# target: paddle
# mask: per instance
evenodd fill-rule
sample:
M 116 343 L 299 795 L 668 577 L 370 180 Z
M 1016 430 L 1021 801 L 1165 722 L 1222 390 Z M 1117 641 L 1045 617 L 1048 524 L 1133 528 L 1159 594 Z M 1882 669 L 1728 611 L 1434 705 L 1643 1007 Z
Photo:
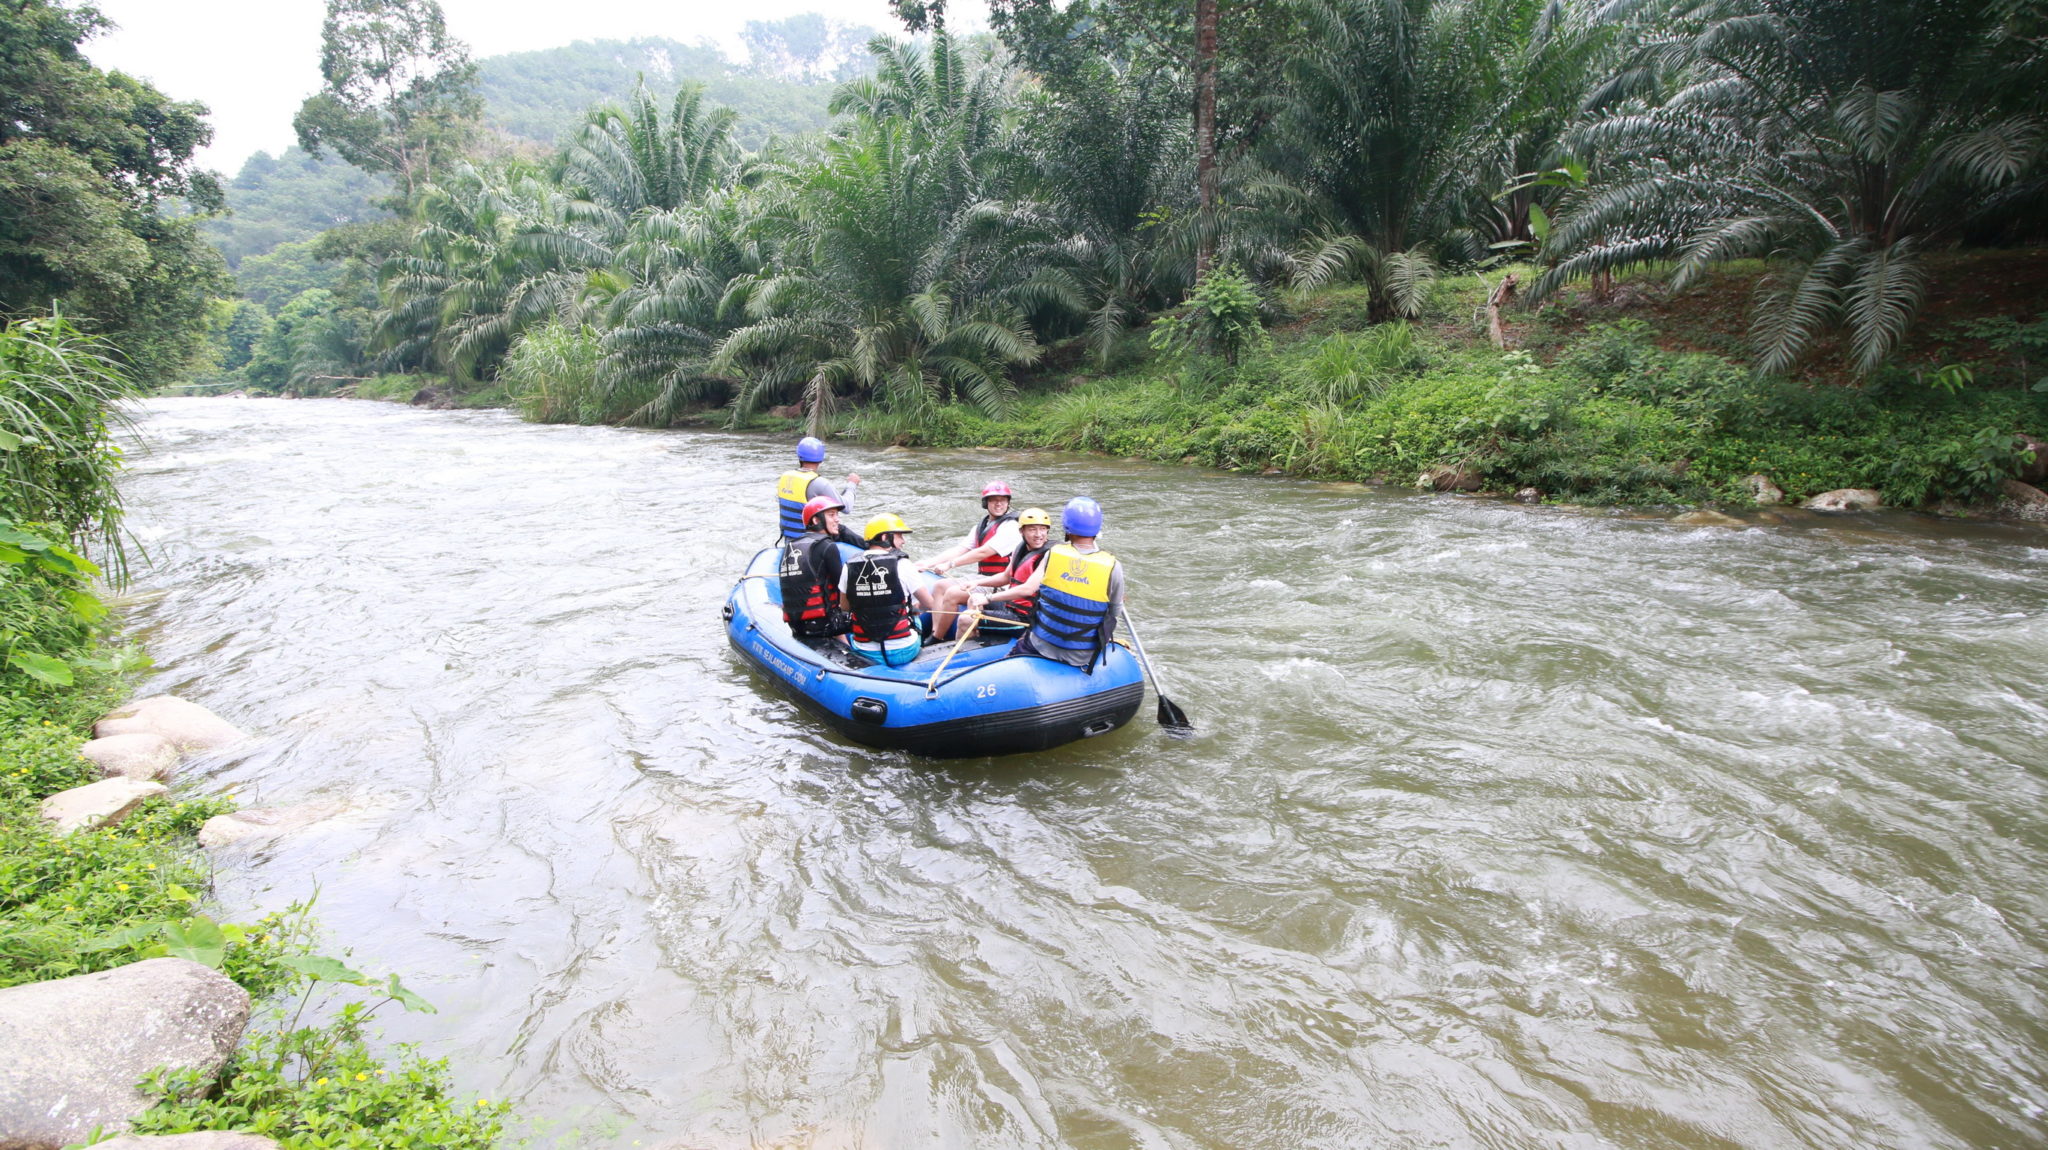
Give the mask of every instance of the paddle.
M 952 648 L 942 661 L 927 684 L 927 698 L 935 695 L 937 685 L 947 666 L 972 635 L 982 618 L 980 610 L 972 610 L 966 614 L 967 624 Z
M 1157 719 L 1160 726 L 1175 732 L 1192 732 L 1195 728 L 1184 712 L 1165 695 L 1165 686 L 1159 677 L 1145 649 L 1131 614 L 1126 606 L 1122 611 L 1123 622 L 1131 634 L 1142 668 L 1151 679 L 1158 700 Z

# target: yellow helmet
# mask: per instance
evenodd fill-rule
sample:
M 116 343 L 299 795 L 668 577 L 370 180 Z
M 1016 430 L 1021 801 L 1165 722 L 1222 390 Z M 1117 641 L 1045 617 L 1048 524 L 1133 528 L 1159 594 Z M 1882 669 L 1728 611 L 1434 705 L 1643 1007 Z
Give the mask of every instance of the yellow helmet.
M 908 534 L 911 530 L 899 514 L 885 513 L 876 516 L 867 523 L 864 530 L 864 537 L 872 544 L 880 535 L 893 532 Z
M 1025 510 L 1018 518 L 1019 527 L 1036 525 L 1050 527 L 1052 526 L 1052 520 L 1048 512 L 1041 508 L 1034 507 Z

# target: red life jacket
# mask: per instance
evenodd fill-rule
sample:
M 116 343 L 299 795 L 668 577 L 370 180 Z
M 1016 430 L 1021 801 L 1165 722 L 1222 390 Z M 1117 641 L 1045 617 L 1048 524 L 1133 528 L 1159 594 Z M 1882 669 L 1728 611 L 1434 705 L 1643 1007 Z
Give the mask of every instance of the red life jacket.
M 1028 544 L 1021 544 L 1009 561 L 1008 570 L 1015 586 L 1021 586 L 1027 583 L 1047 552 L 1052 548 L 1053 544 L 1049 538 L 1045 546 L 1032 550 Z M 1009 606 L 1020 619 L 1029 621 L 1035 609 L 1035 595 L 1005 601 L 1004 605 Z
M 896 561 L 906 558 L 901 551 L 892 549 L 879 554 L 868 553 L 850 560 L 846 564 L 846 603 L 852 617 L 852 636 L 856 641 L 876 644 L 907 637 L 912 629 L 909 598 L 900 580 Z
M 970 533 L 970 539 L 974 548 L 981 548 L 998 532 L 1004 523 L 1015 521 L 1019 515 L 1013 512 L 999 517 L 985 517 Z M 977 569 L 979 574 L 984 577 L 1000 573 L 1008 569 L 1010 561 L 997 553 L 992 553 L 980 560 Z

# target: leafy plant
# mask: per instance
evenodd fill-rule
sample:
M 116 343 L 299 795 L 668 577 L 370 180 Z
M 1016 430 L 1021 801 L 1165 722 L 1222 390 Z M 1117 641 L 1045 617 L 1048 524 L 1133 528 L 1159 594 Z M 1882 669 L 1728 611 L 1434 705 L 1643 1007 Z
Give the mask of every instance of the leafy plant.
M 234 1130 L 272 1138 L 287 1150 L 324 1150 L 333 1146 L 371 1150 L 485 1150 L 498 1140 L 509 1104 L 478 1099 L 465 1107 L 451 1094 L 446 1060 L 423 1060 L 409 1047 L 399 1046 L 397 1066 L 389 1066 L 370 1049 L 364 1029 L 380 1008 L 396 1001 L 408 1011 L 432 1011 L 432 1007 L 392 975 L 378 980 L 324 956 L 287 956 L 277 961 L 299 973 L 306 987 L 290 1021 L 252 1034 L 212 1085 L 193 1071 L 155 1074 L 145 1081 L 144 1090 L 159 1101 L 133 1124 L 139 1134 L 173 1134 L 207 1130 Z M 374 1000 L 344 1002 L 332 1020 L 319 1026 L 298 1024 L 312 995 L 323 986 L 358 986 L 375 990 Z
M 1392 379 L 1420 369 L 1426 362 L 1415 342 L 1413 329 L 1405 321 L 1377 326 L 1360 334 L 1340 333 L 1325 338 L 1318 344 L 1309 361 L 1308 370 L 1312 378 L 1323 387 L 1326 401 L 1333 404 L 1349 404 L 1377 397 Z
M 1262 302 L 1256 289 L 1240 270 L 1231 265 L 1221 265 L 1202 277 L 1183 306 L 1155 321 L 1151 337 L 1152 347 L 1176 358 L 1192 350 L 1220 356 L 1234 366 L 1248 349 L 1269 346 L 1270 340 L 1260 319 Z
M 124 425 L 119 403 L 138 394 L 103 342 L 81 333 L 61 316 L 12 321 L 0 329 L 0 519 L 55 524 L 78 545 L 96 544 L 104 548 L 110 577 L 118 583 L 125 577 L 125 551 L 121 532 L 122 502 L 115 479 L 122 462 L 115 436 Z

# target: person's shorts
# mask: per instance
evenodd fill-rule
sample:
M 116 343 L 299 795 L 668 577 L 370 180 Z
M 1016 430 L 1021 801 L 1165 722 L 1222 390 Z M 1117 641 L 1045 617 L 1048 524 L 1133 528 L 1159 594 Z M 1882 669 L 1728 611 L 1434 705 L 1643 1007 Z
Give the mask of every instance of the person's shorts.
M 852 649 L 872 661 L 891 667 L 900 667 L 914 660 L 922 650 L 923 637 L 914 630 L 908 637 L 879 644 L 849 640 Z

